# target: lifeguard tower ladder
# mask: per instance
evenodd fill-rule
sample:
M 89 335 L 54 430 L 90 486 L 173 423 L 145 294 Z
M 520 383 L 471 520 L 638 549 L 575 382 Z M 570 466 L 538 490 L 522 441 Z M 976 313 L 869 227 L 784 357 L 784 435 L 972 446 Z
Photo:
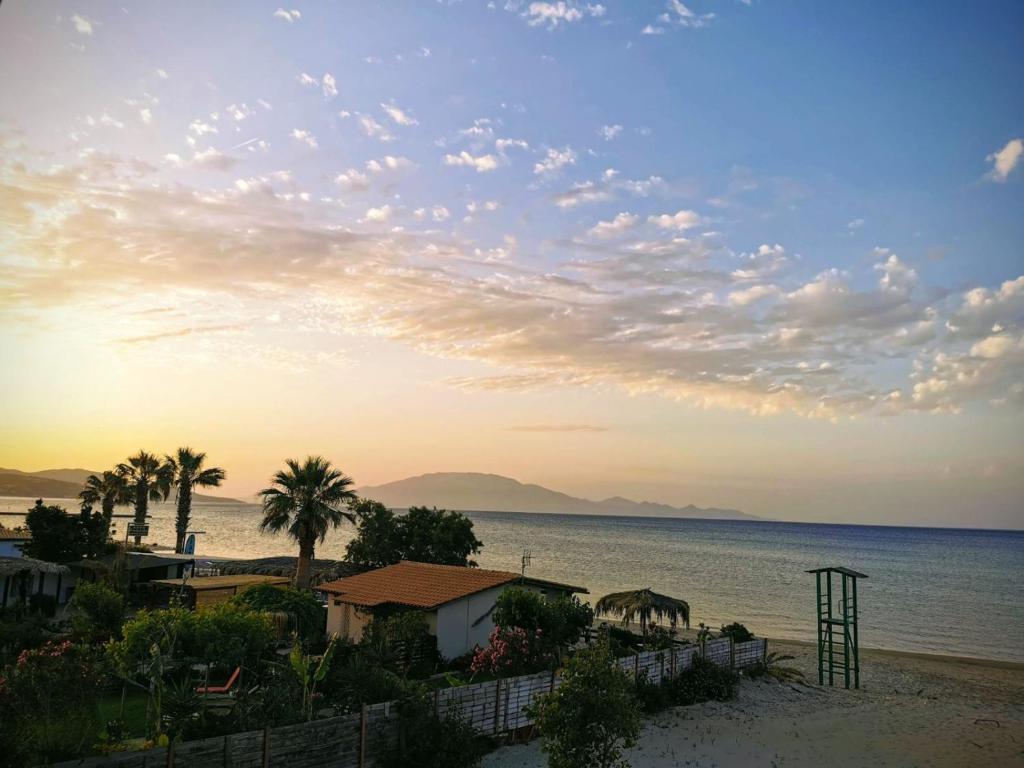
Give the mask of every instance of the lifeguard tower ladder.
M 819 684 L 824 685 L 826 669 L 828 674 L 828 685 L 833 686 L 835 674 L 842 673 L 845 686 L 849 690 L 851 682 L 851 670 L 854 687 L 859 689 L 859 654 L 858 637 L 857 578 L 867 578 L 867 575 L 845 567 L 824 567 L 806 571 L 816 576 L 817 596 L 817 635 Z M 833 574 L 839 576 L 841 587 L 841 597 L 837 603 L 833 602 Z M 832 612 L 835 605 L 838 609 L 836 613 Z

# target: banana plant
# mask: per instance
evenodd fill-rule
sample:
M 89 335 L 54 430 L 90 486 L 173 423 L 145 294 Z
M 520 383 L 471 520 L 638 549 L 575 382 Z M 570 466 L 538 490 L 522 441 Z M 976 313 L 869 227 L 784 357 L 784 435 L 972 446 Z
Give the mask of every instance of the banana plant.
M 302 687 L 302 709 L 307 721 L 312 721 L 314 712 L 314 704 L 317 686 L 325 679 L 330 669 L 337 641 L 336 633 L 331 639 L 323 655 L 317 663 L 313 658 L 303 654 L 300 642 L 297 637 L 289 657 L 290 665 Z

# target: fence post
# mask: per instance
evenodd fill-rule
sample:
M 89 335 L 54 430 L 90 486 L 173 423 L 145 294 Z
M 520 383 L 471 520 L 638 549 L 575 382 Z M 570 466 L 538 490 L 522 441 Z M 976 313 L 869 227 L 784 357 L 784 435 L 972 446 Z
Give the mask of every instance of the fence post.
M 493 732 L 496 736 L 499 732 L 498 728 L 499 722 L 500 708 L 501 678 L 496 679 L 495 709 L 494 716 Z
M 270 731 L 268 727 L 265 726 L 263 736 L 263 753 L 262 762 L 263 768 L 268 768 L 270 764 Z
M 768 651 L 768 640 L 766 637 L 763 641 L 762 658 L 762 662 L 767 663 Z
M 736 667 L 735 662 L 735 645 L 734 638 L 729 637 L 730 669 L 734 671 Z
M 438 715 L 439 705 L 439 689 L 435 688 L 434 693 L 434 713 L 435 719 Z
M 676 675 L 676 665 L 677 649 L 675 645 L 670 647 L 670 671 L 671 679 L 675 679 Z
M 229 738 L 227 734 L 223 738 L 223 745 L 222 762 L 223 768 L 229 768 L 231 763 L 230 756 Z
M 364 702 L 361 707 L 360 714 L 360 736 L 359 745 L 358 764 L 359 768 L 363 768 L 365 764 L 366 746 L 366 724 L 367 706 Z
M 639 653 L 634 655 L 634 679 L 636 683 L 638 680 L 639 670 Z
M 173 768 L 174 764 L 174 750 L 175 740 L 171 739 L 168 743 L 167 752 L 167 760 L 166 762 L 167 768 Z

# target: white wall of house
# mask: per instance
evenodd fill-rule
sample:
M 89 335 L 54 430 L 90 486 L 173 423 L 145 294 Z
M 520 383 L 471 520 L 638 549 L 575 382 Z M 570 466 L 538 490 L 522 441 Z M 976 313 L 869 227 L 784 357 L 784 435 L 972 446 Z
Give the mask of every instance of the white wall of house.
M 437 611 L 437 630 L 438 650 L 444 658 L 450 659 L 472 651 L 475 646 L 487 647 L 489 636 L 494 626 L 493 617 L 488 615 L 505 586 L 499 586 L 440 606 Z
M 0 540 L 0 556 L 5 557 L 23 557 L 23 553 L 20 548 L 27 542 L 14 540 L 4 539 L 6 540 Z
M 346 637 L 355 642 L 360 642 L 365 628 L 372 619 L 372 615 L 368 612 L 346 603 L 342 603 L 333 597 L 328 600 L 327 635 L 336 634 L 340 637 Z

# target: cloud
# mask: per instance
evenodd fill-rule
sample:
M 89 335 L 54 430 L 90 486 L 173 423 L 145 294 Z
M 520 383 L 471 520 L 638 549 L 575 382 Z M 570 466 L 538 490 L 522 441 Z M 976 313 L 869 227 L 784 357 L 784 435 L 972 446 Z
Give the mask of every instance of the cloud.
M 152 111 L 148 108 L 143 108 L 139 110 L 139 118 L 141 122 L 148 125 L 152 123 Z
M 523 14 L 530 26 L 547 26 L 550 30 L 564 23 L 573 23 L 582 20 L 585 16 L 600 17 L 604 15 L 606 10 L 602 4 L 580 4 L 571 0 L 559 0 L 555 2 L 530 2 Z
M 665 29 L 660 26 L 654 26 L 648 23 L 641 31 L 641 35 L 661 35 L 665 33 Z
M 220 132 L 217 127 L 205 122 L 200 119 L 194 119 L 189 126 L 189 131 L 197 136 L 201 136 L 205 134 L 215 134 Z
M 350 169 L 337 175 L 334 180 L 337 185 L 349 190 L 365 190 L 369 188 L 370 184 L 370 180 L 368 175 L 355 169 Z
M 619 236 L 635 227 L 639 220 L 639 216 L 626 212 L 621 212 L 614 217 L 611 221 L 601 221 L 589 230 L 588 234 L 594 237 L 601 238 L 610 238 Z
M 309 131 L 303 129 L 293 128 L 289 135 L 295 140 L 306 145 L 311 149 L 318 149 L 318 143 L 316 137 Z
M 195 335 L 227 332 L 244 330 L 244 326 L 233 324 L 226 324 L 198 327 L 189 327 L 118 339 L 119 343 L 127 345 L 143 344 L 173 338 Z
M 394 140 L 394 136 L 382 125 L 375 120 L 372 116 L 361 114 L 357 116 L 359 123 L 365 135 L 383 142 L 389 142 Z
M 648 222 L 654 224 L 663 229 L 671 229 L 684 230 L 698 226 L 701 222 L 701 218 L 696 212 L 689 210 L 681 210 L 674 214 L 669 214 L 653 215 L 648 217 Z
M 493 155 L 487 154 L 480 156 L 474 156 L 464 150 L 457 155 L 451 154 L 446 154 L 443 159 L 444 164 L 450 166 L 457 166 L 472 167 L 479 173 L 491 171 L 497 169 L 499 164 L 497 158 Z
M 603 125 L 599 132 L 606 141 L 610 141 L 616 138 L 620 134 L 623 129 L 623 126 L 616 124 L 612 125 Z
M 307 73 L 303 72 L 296 77 L 297 82 L 304 87 L 320 87 L 320 81 Z
M 272 15 L 273 17 L 281 19 L 290 24 L 300 19 L 301 15 L 300 11 L 296 9 L 287 10 L 279 7 Z
M 550 175 L 557 174 L 563 168 L 568 165 L 575 165 L 577 157 L 575 152 L 568 146 L 561 150 L 553 148 L 548 149 L 544 158 L 535 164 L 534 169 L 534 174 L 539 175 Z
M 223 154 L 213 148 L 208 148 L 207 150 L 197 152 L 194 154 L 190 164 L 194 167 L 203 170 L 229 171 L 233 169 L 238 163 L 237 159 L 231 157 Z
M 335 79 L 331 73 L 325 73 L 321 79 L 322 86 L 322 90 L 325 100 L 330 100 L 337 96 L 338 91 L 337 91 Z
M 1005 182 L 1012 171 L 1017 167 L 1024 152 L 1024 141 L 1020 138 L 1013 138 L 1002 149 L 987 156 L 986 160 L 991 162 L 993 166 L 987 177 L 997 182 Z
M 569 208 L 584 204 L 611 200 L 621 192 L 640 197 L 646 197 L 664 186 L 664 180 L 656 176 L 641 180 L 620 179 L 618 172 L 613 169 L 607 169 L 598 180 L 591 180 L 575 183 L 570 189 L 554 195 L 551 200 L 560 208 Z
M 26 149 L 15 159 L 0 155 L 0 207 L 3 217 L 4 280 L 0 283 L 0 316 L 4 325 L 30 323 L 60 307 L 62 318 L 92 317 L 102 303 L 109 342 L 132 320 L 131 312 L 166 306 L 172 296 L 194 330 L 277 312 L 329 333 L 382 338 L 429 356 L 472 362 L 482 373 L 446 382 L 461 388 L 522 391 L 555 387 L 600 388 L 652 394 L 702 407 L 829 418 L 908 412 L 954 411 L 968 407 L 1024 408 L 1024 275 L 951 293 L 928 285 L 893 253 L 880 253 L 874 264 L 803 275 L 801 260 L 788 261 L 780 244 L 738 256 L 727 247 L 654 226 L 646 240 L 573 241 L 573 259 L 560 264 L 509 261 L 515 245 L 488 250 L 444 232 L 385 227 L 402 212 L 394 203 L 366 209 L 362 222 L 340 218 L 337 202 L 306 198 L 286 172 L 237 180 L 231 189 L 193 188 L 134 158 L 93 151 L 62 167 Z M 424 209 L 424 218 L 444 217 L 441 205 Z M 181 323 L 155 333 L 183 331 Z
M 77 32 L 82 35 L 91 36 L 93 33 L 95 26 L 100 26 L 99 22 L 77 14 L 70 16 L 71 22 Z
M 388 104 L 381 103 L 380 106 L 395 124 L 403 126 L 414 126 L 418 125 L 418 121 L 410 116 L 408 113 L 400 108 L 392 102 Z

